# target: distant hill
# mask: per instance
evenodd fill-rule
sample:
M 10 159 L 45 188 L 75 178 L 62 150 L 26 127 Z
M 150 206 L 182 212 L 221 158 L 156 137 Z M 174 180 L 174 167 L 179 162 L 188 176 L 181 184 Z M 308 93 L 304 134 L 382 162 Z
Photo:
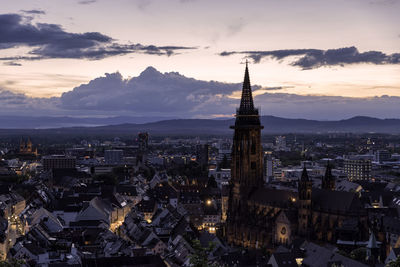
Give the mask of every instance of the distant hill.
M 121 123 L 127 121 L 134 121 L 134 118 L 128 117 L 85 119 L 80 119 L 74 118 L 75 121 L 69 121 L 64 116 L 62 120 L 58 120 L 54 119 L 57 123 L 62 124 L 61 122 L 66 121 L 72 125 L 102 125 L 104 126 L 86 127 L 66 127 L 60 128 L 38 129 L 33 130 L 28 128 L 35 128 L 34 123 L 27 124 L 25 129 L 0 129 L 0 135 L 4 136 L 9 134 L 14 135 L 34 135 L 49 134 L 81 136 L 90 135 L 131 135 L 141 131 L 147 131 L 154 135 L 224 135 L 233 133 L 229 126 L 234 124 L 234 119 L 219 120 L 207 119 L 176 119 L 156 121 L 144 123 Z M 261 122 L 265 129 L 261 132 L 265 134 L 294 133 L 318 133 L 341 132 L 364 133 L 400 133 L 400 119 L 381 119 L 359 116 L 344 120 L 334 121 L 322 121 L 302 119 L 290 119 L 271 116 L 261 116 Z M 1 128 L 5 128 L 4 123 L 0 117 Z
M 175 119 L 171 117 L 138 117 L 126 116 L 104 117 L 91 117 L 85 118 L 65 116 L 56 117 L 46 116 L 31 117 L 27 116 L 0 116 L 0 129 L 38 129 L 72 127 L 89 127 L 122 124 L 127 123 L 140 124 L 170 119 Z

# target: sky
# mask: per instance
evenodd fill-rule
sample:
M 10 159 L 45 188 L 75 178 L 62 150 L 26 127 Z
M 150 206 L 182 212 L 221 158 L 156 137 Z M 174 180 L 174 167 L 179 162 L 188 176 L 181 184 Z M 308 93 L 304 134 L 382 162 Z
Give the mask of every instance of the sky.
M 365 115 L 383 118 L 400 118 L 400 15 L 400 0 L 219 0 L 12 0 L 1 0 L 0 11 L 0 103 L 4 108 L 0 111 L 0 115 L 78 115 L 99 116 L 117 115 L 148 116 L 157 114 L 176 117 L 210 117 L 231 116 L 237 103 L 244 70 L 243 62 L 248 58 L 256 105 L 261 106 L 262 114 L 315 119 L 341 119 L 359 115 Z M 168 89 L 150 74 L 170 84 Z M 143 108 L 142 103 L 146 103 L 151 109 Z M 170 100 L 175 94 L 177 102 Z M 176 104 L 186 108 L 176 109 Z M 127 96 L 134 97 L 127 102 Z M 117 105 L 123 101 L 126 105 Z

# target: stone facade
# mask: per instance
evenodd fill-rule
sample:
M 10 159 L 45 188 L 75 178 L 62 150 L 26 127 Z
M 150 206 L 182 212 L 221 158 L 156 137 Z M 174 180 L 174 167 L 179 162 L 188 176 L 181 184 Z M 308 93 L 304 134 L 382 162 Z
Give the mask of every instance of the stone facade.
M 354 193 L 334 191 L 335 183 L 329 164 L 324 178 L 322 189 L 313 188 L 305 168 L 298 182 L 298 191 L 280 190 L 266 187 L 263 178 L 263 154 L 261 142 L 261 126 L 258 110 L 254 108 L 247 63 L 246 67 L 240 106 L 236 114 L 235 125 L 230 127 L 235 130 L 233 139 L 232 154 L 231 179 L 229 187 L 229 194 L 227 214 L 224 234 L 229 245 L 253 248 L 270 248 L 278 244 L 290 244 L 294 237 L 300 236 L 308 239 L 335 242 L 338 238 L 338 231 L 347 220 L 357 221 L 359 239 L 365 238 L 363 234 L 368 233 L 367 222 L 367 214 L 362 206 L 358 195 Z

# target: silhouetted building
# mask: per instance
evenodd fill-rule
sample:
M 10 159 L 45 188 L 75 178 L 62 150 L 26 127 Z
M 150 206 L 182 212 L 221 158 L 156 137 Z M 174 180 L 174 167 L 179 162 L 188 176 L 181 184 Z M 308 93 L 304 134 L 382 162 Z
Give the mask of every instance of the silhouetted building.
M 277 136 L 275 139 L 275 146 L 276 150 L 281 151 L 287 151 L 286 141 L 286 137 L 284 136 Z
M 314 240 L 333 242 L 338 240 L 338 229 L 347 221 L 355 221 L 357 227 L 351 229 L 353 237 L 357 240 L 362 240 L 366 238 L 368 217 L 357 194 L 349 192 L 333 191 L 334 182 L 329 165 L 325 178 L 324 189 L 314 188 L 305 168 L 298 182 L 298 192 L 265 187 L 263 176 L 263 156 L 261 142 L 261 127 L 258 110 L 254 107 L 247 64 L 245 74 L 240 107 L 237 111 L 235 125 L 231 127 L 235 130 L 233 139 L 231 173 L 227 215 L 224 235 L 229 245 L 233 245 L 252 248 L 272 248 L 275 244 L 291 244 L 293 239 L 299 236 Z
M 332 174 L 332 167 L 328 161 L 328 163 L 326 169 L 326 171 L 324 176 L 322 179 L 322 183 L 321 187 L 324 189 L 333 190 L 335 189 L 335 179 L 333 175 Z
M 390 161 L 391 159 L 391 153 L 389 151 L 385 150 L 379 150 L 377 151 L 376 152 L 376 161 L 378 161 L 380 163 L 387 161 Z
M 371 170 L 372 166 L 371 164 L 371 160 L 367 159 L 356 158 L 352 159 L 346 159 L 344 162 L 344 170 L 347 176 L 349 181 L 358 180 L 370 180 L 371 178 Z
M 76 159 L 75 157 L 60 155 L 51 155 L 49 156 L 44 156 L 42 159 L 43 168 L 45 171 L 53 169 L 72 169 L 76 168 Z
M 270 182 L 273 178 L 274 172 L 274 164 L 271 152 L 265 152 L 264 157 L 264 178 L 266 183 Z
M 139 150 L 136 159 L 136 164 L 140 165 L 145 163 L 147 161 L 148 151 L 148 146 L 149 136 L 147 132 L 142 132 L 144 133 L 139 133 L 138 136 Z
M 123 150 L 105 150 L 104 155 L 104 160 L 106 164 L 122 164 L 123 162 Z
M 240 106 L 236 113 L 235 125 L 230 127 L 234 130 L 233 146 L 232 147 L 231 180 L 228 207 L 226 235 L 229 243 L 249 247 L 256 247 L 256 243 L 259 241 L 263 242 L 265 233 L 265 229 L 257 229 L 257 227 L 249 228 L 250 218 L 247 216 L 250 212 L 248 203 L 252 195 L 251 193 L 258 189 L 262 189 L 264 183 L 263 176 L 263 158 L 261 142 L 261 130 L 263 127 L 260 122 L 258 109 L 254 107 L 249 75 L 247 63 L 246 66 L 241 99 Z
M 139 150 L 144 151 L 148 149 L 148 146 L 149 136 L 147 132 L 143 132 L 138 134 Z
M 298 212 L 298 231 L 299 235 L 303 236 L 310 237 L 311 233 L 310 232 L 310 228 L 312 219 L 311 214 L 312 216 L 312 182 L 308 175 L 306 168 L 304 167 L 300 180 L 298 184 L 298 201 L 299 205 Z
M 203 166 L 207 166 L 209 162 L 209 145 L 207 144 L 203 144 L 205 145 L 196 145 L 196 159 L 199 164 Z
M 21 154 L 25 154 L 29 155 L 30 154 L 35 155 L 39 154 L 37 152 L 37 148 L 35 148 L 34 150 L 33 145 L 29 137 L 28 140 L 26 142 L 22 139 L 21 138 L 19 152 Z

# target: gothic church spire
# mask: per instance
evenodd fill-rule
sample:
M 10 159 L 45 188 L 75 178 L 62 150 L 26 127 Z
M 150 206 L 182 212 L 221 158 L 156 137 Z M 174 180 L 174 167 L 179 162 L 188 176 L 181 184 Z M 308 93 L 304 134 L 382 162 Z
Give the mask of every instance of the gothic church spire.
M 240 107 L 238 111 L 240 116 L 241 115 L 251 115 L 255 114 L 256 110 L 255 111 L 250 81 L 248 67 L 248 62 L 246 59 L 246 64 L 244 80 L 243 85 L 241 98 Z

